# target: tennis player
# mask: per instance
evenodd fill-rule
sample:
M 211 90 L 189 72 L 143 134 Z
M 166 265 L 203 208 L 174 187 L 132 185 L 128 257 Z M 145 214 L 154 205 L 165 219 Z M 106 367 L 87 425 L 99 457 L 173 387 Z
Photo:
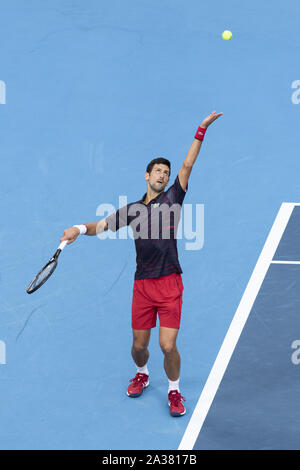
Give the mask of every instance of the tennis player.
M 137 255 L 137 265 L 134 281 L 132 305 L 132 322 L 133 340 L 131 354 L 137 368 L 135 377 L 131 379 L 127 391 L 129 397 L 138 397 L 149 384 L 149 373 L 147 365 L 149 357 L 148 345 L 150 340 L 151 329 L 155 327 L 158 313 L 160 323 L 159 334 L 159 343 L 164 356 L 164 369 L 169 380 L 168 401 L 171 417 L 183 416 L 186 412 L 184 404 L 185 399 L 181 394 L 179 384 L 181 359 L 176 344 L 177 337 L 180 326 L 183 286 L 181 275 L 182 271 L 178 258 L 176 236 L 181 208 L 188 186 L 189 177 L 200 150 L 208 126 L 223 114 L 213 111 L 198 128 L 194 139 L 173 185 L 165 191 L 170 179 L 171 167 L 169 160 L 157 157 L 148 164 L 145 175 L 147 191 L 140 200 L 126 205 L 99 222 L 92 222 L 67 228 L 59 241 L 67 240 L 68 244 L 74 242 L 79 234 L 95 235 L 109 229 L 115 232 L 122 227 L 130 225 L 133 231 Z

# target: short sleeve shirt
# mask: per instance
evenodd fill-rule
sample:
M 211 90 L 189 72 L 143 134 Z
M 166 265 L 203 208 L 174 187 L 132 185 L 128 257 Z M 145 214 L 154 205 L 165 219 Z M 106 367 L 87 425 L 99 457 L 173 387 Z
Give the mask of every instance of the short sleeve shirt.
M 140 200 L 129 204 L 119 209 L 114 213 L 106 218 L 109 229 L 115 232 L 122 227 L 130 225 L 133 232 L 136 250 L 136 265 L 135 279 L 142 279 L 159 277 L 173 273 L 183 273 L 178 258 L 176 234 L 181 214 L 182 204 L 186 193 L 180 184 L 178 174 L 174 183 L 168 190 L 161 193 L 147 204 L 144 203 L 146 192 Z

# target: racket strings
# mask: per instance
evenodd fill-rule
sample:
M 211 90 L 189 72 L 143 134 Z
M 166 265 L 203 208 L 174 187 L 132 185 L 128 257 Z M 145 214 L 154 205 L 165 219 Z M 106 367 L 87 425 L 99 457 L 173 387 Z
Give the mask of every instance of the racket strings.
M 39 287 L 48 279 L 55 269 L 58 261 L 54 260 L 50 262 L 36 275 L 36 276 L 28 287 L 27 292 L 30 292 L 35 290 Z

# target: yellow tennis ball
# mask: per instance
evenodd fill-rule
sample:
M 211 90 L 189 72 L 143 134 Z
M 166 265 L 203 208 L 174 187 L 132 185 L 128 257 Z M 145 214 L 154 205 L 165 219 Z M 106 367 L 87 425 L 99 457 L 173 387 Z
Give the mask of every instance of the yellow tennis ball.
M 232 37 L 232 32 L 228 30 L 225 30 L 222 34 L 222 38 L 225 40 L 230 40 Z

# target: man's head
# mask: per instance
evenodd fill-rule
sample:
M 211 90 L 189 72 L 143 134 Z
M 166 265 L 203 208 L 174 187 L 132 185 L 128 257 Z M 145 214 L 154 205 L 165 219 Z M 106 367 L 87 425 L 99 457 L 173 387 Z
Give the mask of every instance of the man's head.
M 171 166 L 170 161 L 164 158 L 161 157 L 154 159 L 148 164 L 146 169 L 145 178 L 148 184 L 152 190 L 159 193 L 163 191 L 168 184 L 171 170 Z

